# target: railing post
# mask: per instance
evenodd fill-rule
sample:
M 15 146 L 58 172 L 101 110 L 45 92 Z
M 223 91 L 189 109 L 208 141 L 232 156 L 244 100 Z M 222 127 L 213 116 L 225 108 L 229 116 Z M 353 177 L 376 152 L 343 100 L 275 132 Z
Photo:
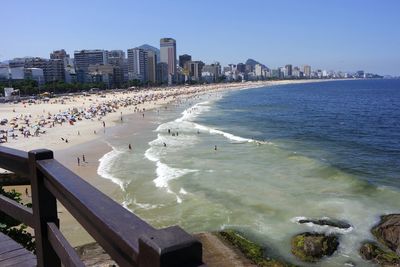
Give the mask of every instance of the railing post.
M 61 266 L 60 260 L 53 249 L 48 239 L 47 228 L 47 223 L 51 222 L 55 224 L 59 227 L 59 222 L 57 214 L 57 204 L 56 199 L 47 189 L 44 185 L 44 175 L 37 169 L 37 160 L 53 159 L 53 152 L 49 150 L 41 149 L 39 150 L 35 150 L 28 152 L 29 158 L 29 166 L 31 177 L 32 204 L 34 219 L 34 224 L 36 248 L 36 252 L 38 264 L 39 267 L 57 267 Z
M 158 230 L 153 234 L 145 235 L 139 238 L 139 246 L 138 267 L 179 267 L 188 266 L 192 267 L 199 266 L 205 266 L 202 262 L 202 244 L 196 239 L 177 226 L 167 228 Z

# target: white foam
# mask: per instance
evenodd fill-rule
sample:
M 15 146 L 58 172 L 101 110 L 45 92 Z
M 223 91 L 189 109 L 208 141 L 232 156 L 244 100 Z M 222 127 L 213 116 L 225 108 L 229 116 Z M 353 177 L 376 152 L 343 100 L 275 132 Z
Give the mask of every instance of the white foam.
M 177 179 L 182 176 L 189 173 L 195 172 L 198 170 L 185 169 L 177 168 L 173 168 L 164 163 L 162 163 L 160 159 L 163 147 L 159 147 L 154 145 L 159 145 L 159 142 L 155 142 L 157 139 L 151 142 L 153 146 L 146 150 L 145 155 L 146 158 L 156 163 L 156 173 L 157 177 L 153 181 L 156 187 L 161 188 L 165 188 L 167 192 L 176 196 L 177 203 L 182 203 L 182 199 L 174 192 L 170 188 L 168 183 L 172 180 Z M 179 192 L 182 194 L 184 193 Z
M 175 195 L 178 203 L 182 203 L 182 199 L 174 192 L 169 187 L 169 182 L 182 176 L 189 173 L 196 172 L 196 170 L 173 168 L 162 162 L 161 161 L 162 157 L 169 151 L 176 151 L 180 149 L 185 149 L 189 146 L 198 142 L 199 138 L 195 133 L 198 131 L 205 132 L 211 134 L 218 134 L 236 143 L 246 143 L 271 144 L 267 142 L 263 142 L 238 136 L 193 122 L 194 118 L 207 111 L 211 108 L 208 101 L 198 103 L 182 112 L 180 117 L 173 121 L 170 121 L 159 125 L 155 131 L 158 132 L 156 140 L 149 142 L 150 148 L 146 150 L 145 157 L 151 161 L 156 163 L 156 170 L 157 178 L 153 180 L 156 186 L 160 188 L 165 188 L 167 192 Z M 182 195 L 188 194 L 182 187 L 179 193 Z M 179 136 L 171 135 L 175 132 L 179 132 Z M 169 129 L 171 134 L 165 134 Z M 165 143 L 167 147 L 163 147 Z
M 195 172 L 198 170 L 182 169 L 169 167 L 167 164 L 162 163 L 158 160 L 156 164 L 157 166 L 157 171 L 156 169 L 157 177 L 157 178 L 153 180 L 156 186 L 156 187 L 163 188 L 168 188 L 168 185 L 169 181 L 176 179 L 184 175 L 190 173 Z
M 206 102 L 201 102 L 194 105 L 194 106 L 187 109 L 182 112 L 182 117 L 179 118 L 175 120 L 176 122 L 191 121 L 196 117 L 204 112 L 209 110 L 211 108 L 207 105 L 211 102 L 208 101 L 204 101 Z
M 187 191 L 183 188 L 181 188 L 179 192 L 180 194 L 187 195 Z
M 111 171 L 113 164 L 117 159 L 124 151 L 118 150 L 112 146 L 112 150 L 104 155 L 99 159 L 99 163 L 100 162 L 98 167 L 97 172 L 100 176 L 111 181 L 116 184 L 119 185 L 122 190 L 125 191 L 126 184 L 120 179 L 116 177 L 111 174 Z

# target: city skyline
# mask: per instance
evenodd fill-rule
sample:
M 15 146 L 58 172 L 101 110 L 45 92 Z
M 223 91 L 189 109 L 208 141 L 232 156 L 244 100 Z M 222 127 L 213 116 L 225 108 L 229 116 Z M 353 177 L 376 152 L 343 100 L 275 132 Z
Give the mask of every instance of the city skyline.
M 72 55 L 75 50 L 87 49 L 126 50 L 146 43 L 159 48 L 159 38 L 170 37 L 178 40 L 177 55 L 190 54 L 194 60 L 201 60 L 208 63 L 219 61 L 222 65 L 242 63 L 248 58 L 252 58 L 272 68 L 289 64 L 296 66 L 310 65 L 316 68 L 331 70 L 354 71 L 362 69 L 368 72 L 392 75 L 400 75 L 400 55 L 396 50 L 400 43 L 400 35 L 396 26 L 400 24 L 400 18 L 395 14 L 400 6 L 398 1 L 385 1 L 383 5 L 375 1 L 337 1 L 333 3 L 318 1 L 309 1 L 301 6 L 294 1 L 283 1 L 279 3 L 261 1 L 244 4 L 236 1 L 212 3 L 207 1 L 187 4 L 181 1 L 168 2 L 154 1 L 145 5 L 139 2 L 120 2 L 116 13 L 106 13 L 101 3 L 89 1 L 82 2 L 73 1 L 58 4 L 56 8 L 48 1 L 31 2 L 14 1 L 3 5 L 5 10 L 0 13 L 5 21 L 13 21 L 12 25 L 3 30 L 3 36 L 8 36 L 0 48 L 0 61 L 27 56 L 36 56 L 48 58 L 50 52 L 62 48 Z M 145 7 L 153 12 L 134 12 Z M 97 12 L 87 12 L 93 6 Z M 23 19 L 16 20 L 14 14 Z M 169 18 L 162 14 L 170 14 Z

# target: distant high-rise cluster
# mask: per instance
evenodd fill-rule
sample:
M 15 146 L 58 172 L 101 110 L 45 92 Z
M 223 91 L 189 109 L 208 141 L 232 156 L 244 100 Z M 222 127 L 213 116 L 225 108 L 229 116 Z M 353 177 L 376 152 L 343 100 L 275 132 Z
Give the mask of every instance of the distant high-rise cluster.
M 149 45 L 144 45 L 127 49 L 126 53 L 122 50 L 105 50 L 101 49 L 81 50 L 74 51 L 73 58 L 63 49 L 51 52 L 49 59 L 37 57 L 14 58 L 6 63 L 0 63 L 0 82 L 26 79 L 36 81 L 39 85 L 57 83 L 77 84 L 98 83 L 103 83 L 109 88 L 117 88 L 124 87 L 134 84 L 154 85 L 165 84 L 202 83 L 262 80 L 269 79 L 310 79 L 333 78 L 373 78 L 378 76 L 362 71 L 358 71 L 354 73 L 348 73 L 322 70 L 318 69 L 314 70 L 308 64 L 300 67 L 288 64 L 283 67 L 270 68 L 252 59 L 248 59 L 245 63 L 231 64 L 222 68 L 219 62 L 207 64 L 199 60 L 193 60 L 191 55 L 187 54 L 177 55 L 177 41 L 172 38 L 160 38 L 160 49 Z

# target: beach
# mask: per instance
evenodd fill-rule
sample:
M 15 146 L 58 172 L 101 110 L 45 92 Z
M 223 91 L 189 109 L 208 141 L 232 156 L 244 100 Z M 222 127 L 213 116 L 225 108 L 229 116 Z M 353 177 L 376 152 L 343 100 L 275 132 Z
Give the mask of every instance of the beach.
M 164 111 L 168 104 L 185 105 L 199 96 L 231 90 L 239 90 L 273 85 L 310 82 L 316 82 L 312 80 L 289 81 L 270 81 L 177 87 L 139 91 L 112 92 L 83 95 L 70 95 L 51 99 L 47 102 L 39 101 L 32 103 L 25 102 L 0 104 L 1 120 L 5 119 L 9 122 L 0 126 L 0 130 L 7 131 L 13 126 L 18 137 L 13 138 L 9 132 L 6 143 L 0 145 L 26 151 L 42 148 L 51 149 L 54 153 L 55 158 L 92 185 L 118 202 L 123 203 L 123 195 L 120 186 L 111 180 L 105 179 L 98 174 L 99 161 L 111 148 L 106 139 L 118 138 L 121 132 L 129 135 L 135 133 L 147 135 L 156 128 L 155 121 L 157 114 Z M 67 239 L 75 246 L 85 244 L 93 240 L 61 205 L 59 207 L 60 227 Z M 25 186 L 7 187 L 21 192 L 25 202 L 29 202 L 30 190 L 27 197 L 25 193 Z M 84 118 L 86 113 L 91 107 L 96 107 L 95 115 L 90 118 Z M 102 114 L 98 112 L 104 105 L 113 106 L 110 111 Z M 33 133 L 37 129 L 31 126 L 38 124 L 42 122 L 37 135 Z M 68 121 L 70 114 L 76 113 L 72 122 Z M 29 128 L 30 132 L 26 137 L 22 132 Z M 18 130 L 23 124 L 24 130 Z M 141 137 L 146 139 L 146 135 Z M 127 149 L 129 144 L 125 144 Z M 83 154 L 85 158 L 83 162 Z

